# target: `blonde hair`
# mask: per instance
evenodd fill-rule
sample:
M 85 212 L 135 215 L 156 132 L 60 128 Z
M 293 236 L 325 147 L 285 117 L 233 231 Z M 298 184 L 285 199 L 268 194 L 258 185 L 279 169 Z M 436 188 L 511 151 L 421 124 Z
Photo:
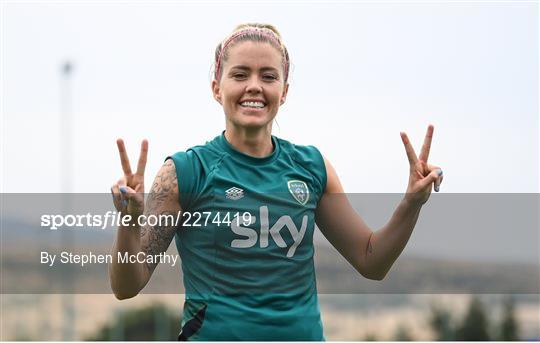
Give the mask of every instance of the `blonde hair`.
M 215 80 L 220 80 L 223 69 L 223 63 L 227 61 L 229 48 L 242 41 L 263 42 L 269 43 L 281 52 L 282 56 L 282 61 L 284 73 L 284 82 L 287 83 L 290 63 L 288 52 L 282 41 L 280 33 L 273 25 L 257 23 L 245 23 L 237 26 L 229 36 L 228 36 L 216 47 L 214 60 L 215 66 L 214 76 Z

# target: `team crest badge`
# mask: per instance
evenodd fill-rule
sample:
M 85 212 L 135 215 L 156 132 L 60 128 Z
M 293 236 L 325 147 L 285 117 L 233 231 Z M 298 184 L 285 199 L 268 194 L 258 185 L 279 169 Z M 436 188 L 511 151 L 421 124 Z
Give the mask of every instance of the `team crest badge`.
M 306 183 L 302 181 L 296 180 L 292 180 L 288 181 L 288 188 L 294 199 L 298 201 L 301 205 L 305 205 L 309 199 L 309 190 Z

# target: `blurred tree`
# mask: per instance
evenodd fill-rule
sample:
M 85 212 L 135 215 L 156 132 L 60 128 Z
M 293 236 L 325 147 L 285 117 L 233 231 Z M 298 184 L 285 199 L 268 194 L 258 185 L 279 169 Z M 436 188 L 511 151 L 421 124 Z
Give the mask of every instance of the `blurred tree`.
M 399 324 L 394 335 L 394 341 L 414 341 L 413 337 L 410 335 L 409 330 L 404 326 L 405 325 Z
M 515 306 L 514 299 L 510 294 L 503 299 L 503 309 L 502 318 L 499 329 L 498 335 L 498 339 L 502 341 L 515 341 L 519 340 L 519 336 L 518 332 L 519 330 L 517 321 L 515 317 Z
M 450 312 L 442 307 L 433 305 L 431 308 L 431 316 L 429 320 L 429 324 L 436 335 L 436 340 L 441 341 L 450 341 L 455 340 L 455 330 L 452 326 L 452 320 Z
M 488 319 L 485 312 L 483 304 L 477 296 L 473 296 L 466 314 L 464 317 L 462 322 L 456 333 L 457 335 L 457 340 L 464 341 L 486 341 L 490 340 L 488 332 L 488 325 L 489 327 Z
M 376 336 L 372 333 L 366 333 L 365 337 L 360 339 L 362 341 L 376 341 L 378 340 Z
M 111 340 L 122 341 L 142 341 L 165 340 L 176 340 L 180 329 L 180 323 L 181 319 L 179 315 L 171 314 L 169 310 L 162 304 L 154 304 L 143 308 L 128 311 L 120 313 L 116 319 L 111 323 L 103 326 L 94 334 L 86 338 L 86 340 L 93 341 L 107 341 Z

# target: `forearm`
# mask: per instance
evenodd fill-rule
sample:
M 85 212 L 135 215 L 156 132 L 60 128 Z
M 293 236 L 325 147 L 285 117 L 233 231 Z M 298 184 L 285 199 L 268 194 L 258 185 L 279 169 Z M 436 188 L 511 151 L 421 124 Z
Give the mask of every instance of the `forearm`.
M 382 280 L 405 247 L 412 233 L 417 221 L 422 205 L 414 204 L 408 202 L 403 198 L 398 205 L 388 223 L 379 230 L 372 234 L 366 250 L 366 268 L 368 272 L 375 279 Z
M 122 263 L 119 257 L 127 253 L 129 255 L 135 255 L 141 252 L 141 240 L 140 233 L 141 229 L 137 226 L 132 226 L 124 227 L 120 226 L 117 231 L 116 239 L 112 249 L 112 262 L 109 266 L 109 275 L 112 289 L 117 298 L 122 299 L 129 298 L 137 295 L 147 282 L 149 277 L 147 268 L 144 263 Z

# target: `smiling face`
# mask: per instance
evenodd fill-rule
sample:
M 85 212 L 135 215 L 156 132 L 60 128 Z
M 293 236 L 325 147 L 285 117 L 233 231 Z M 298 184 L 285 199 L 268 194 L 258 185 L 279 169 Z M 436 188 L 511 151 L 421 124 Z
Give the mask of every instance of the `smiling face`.
M 223 69 L 220 79 L 212 81 L 212 88 L 214 97 L 223 107 L 227 120 L 227 124 L 254 129 L 266 127 L 271 129 L 271 124 L 279 108 L 285 101 L 289 85 L 284 82 L 283 60 L 281 53 L 269 43 L 261 42 L 244 41 L 236 44 L 229 49 L 227 59 L 223 65 Z

